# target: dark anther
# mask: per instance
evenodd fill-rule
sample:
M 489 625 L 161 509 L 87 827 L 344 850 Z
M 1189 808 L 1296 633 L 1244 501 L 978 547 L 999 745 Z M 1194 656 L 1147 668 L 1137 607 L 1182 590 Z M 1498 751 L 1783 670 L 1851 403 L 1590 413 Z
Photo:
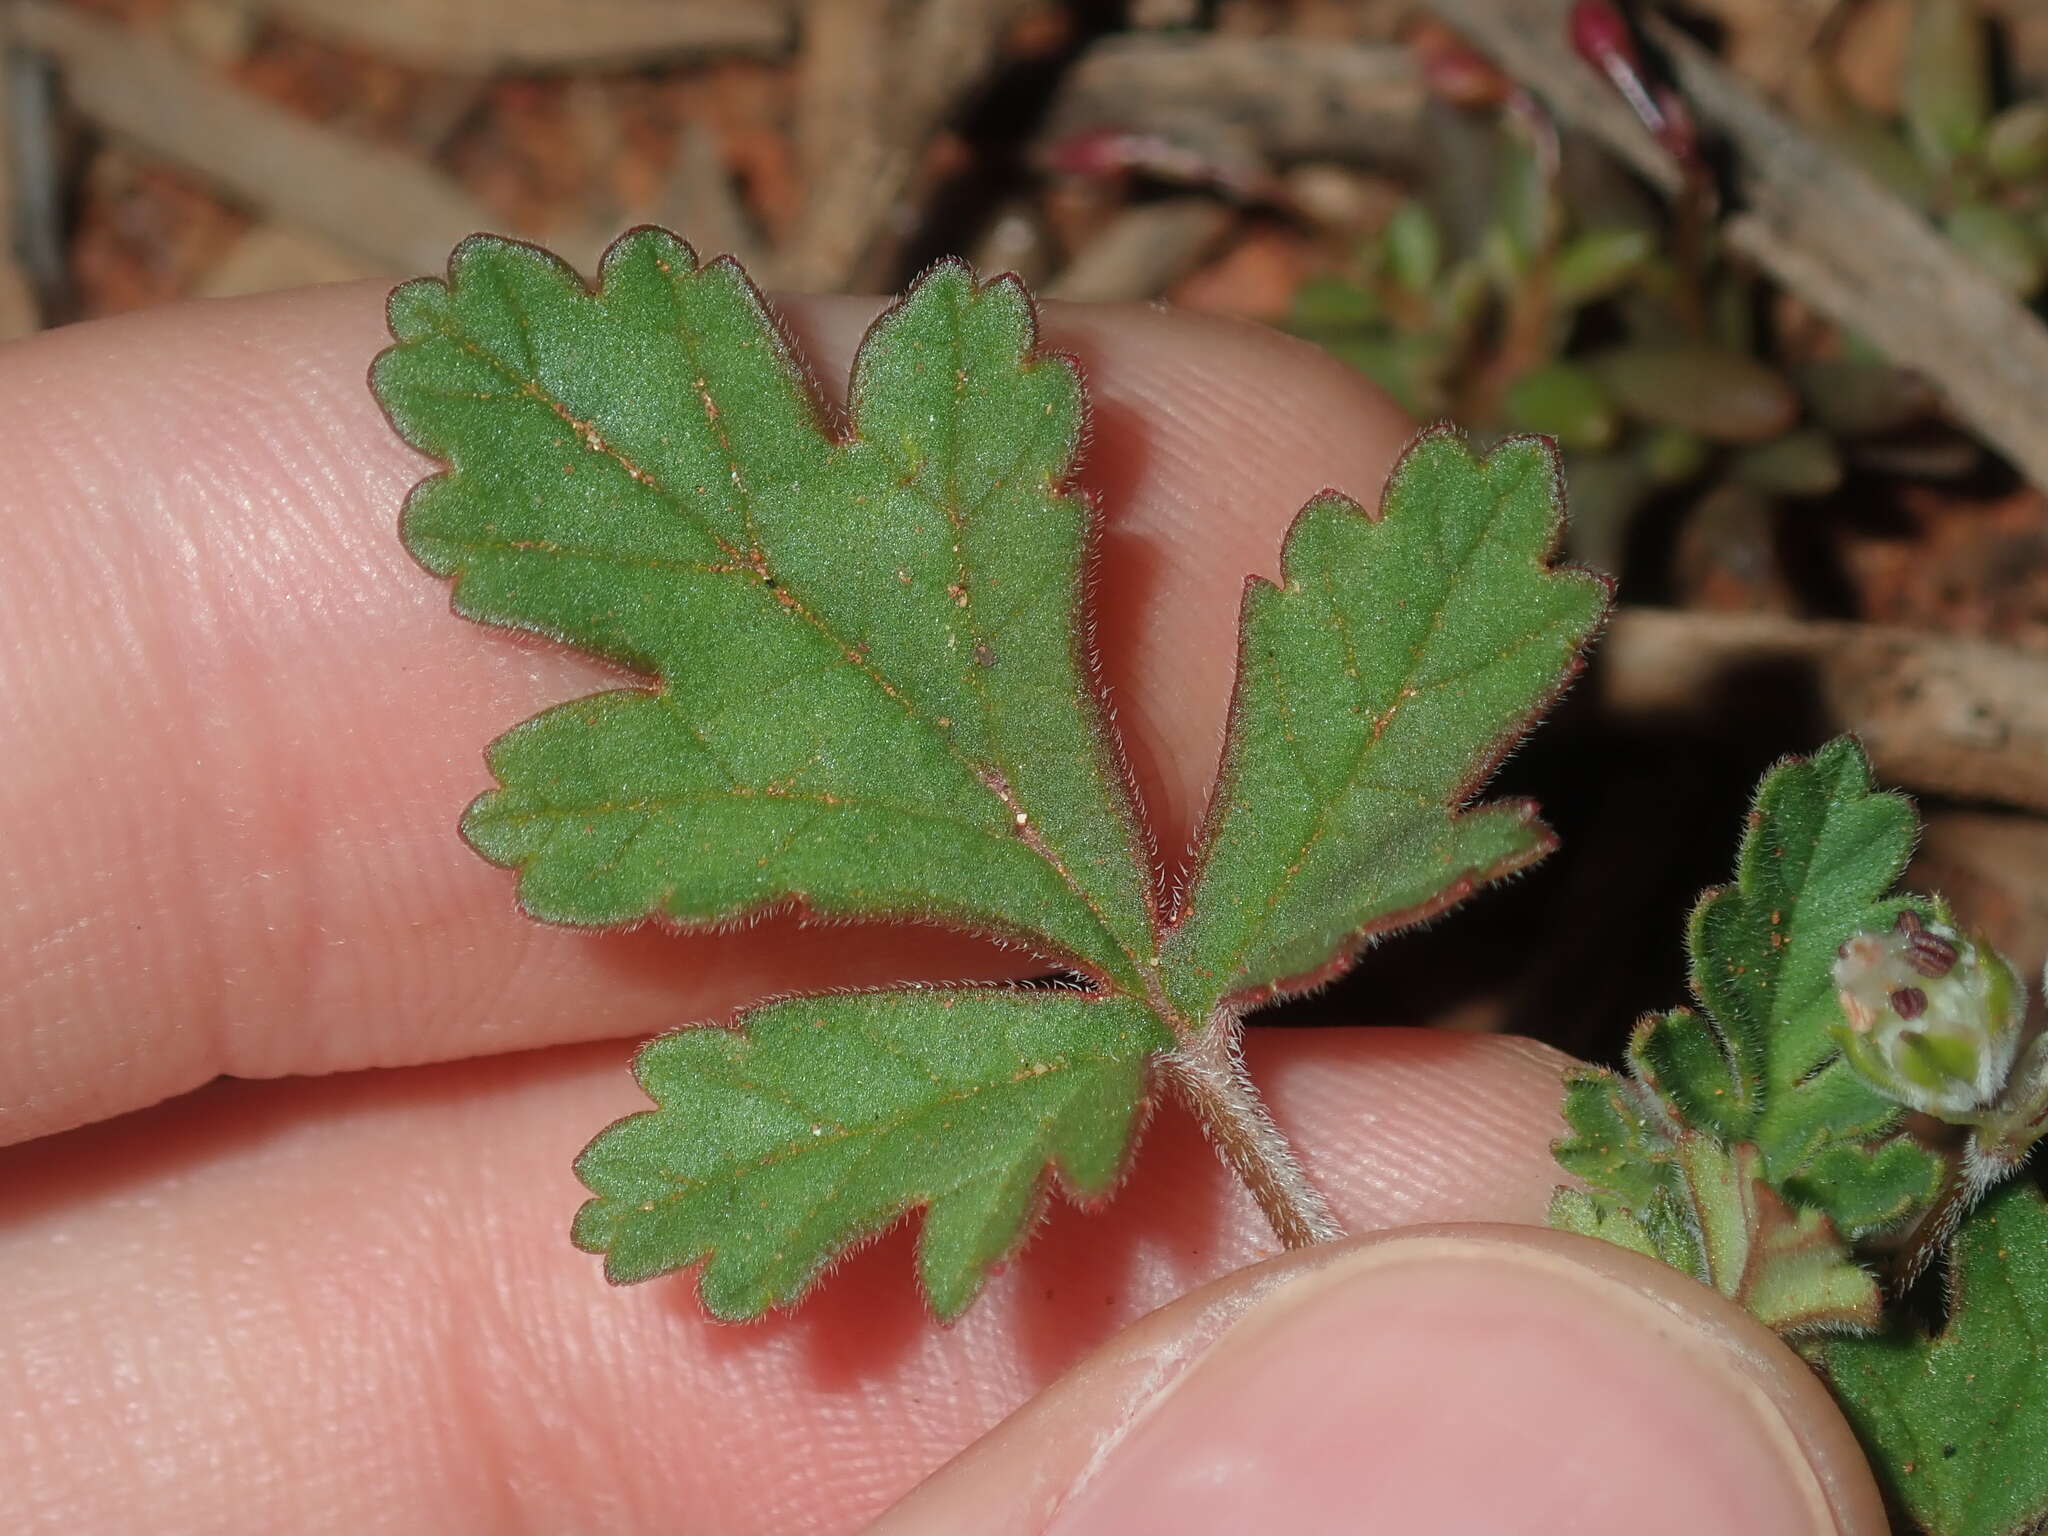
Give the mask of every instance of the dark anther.
M 1915 987 L 1905 987 L 1894 990 L 1889 996 L 1889 1002 L 1894 1011 L 1903 1019 L 1911 1020 L 1920 1016 L 1925 1012 L 1928 1002 L 1925 992 Z
M 1908 908 L 1900 911 L 1895 922 L 1895 931 L 1904 934 L 1916 934 L 1923 931 L 1923 924 L 1917 913 Z
M 1908 964 L 1921 975 L 1937 979 L 1948 974 L 1958 961 L 1959 955 L 1955 945 L 1932 933 L 1921 932 L 1914 935 L 1908 942 L 1906 957 Z

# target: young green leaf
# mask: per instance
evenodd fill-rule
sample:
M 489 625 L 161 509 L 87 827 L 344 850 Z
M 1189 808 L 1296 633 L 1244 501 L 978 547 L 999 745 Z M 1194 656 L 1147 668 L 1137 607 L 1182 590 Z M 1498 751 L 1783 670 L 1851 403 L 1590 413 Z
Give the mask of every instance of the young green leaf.
M 1882 1318 L 1881 1297 L 1873 1277 L 1855 1262 L 1830 1219 L 1818 1211 L 1793 1209 L 1765 1181 L 1757 1148 L 1746 1144 L 1730 1150 L 1701 1133 L 1687 1133 L 1676 1140 L 1680 1176 L 1673 1183 L 1686 1207 L 1687 1227 L 1698 1234 L 1702 1279 L 1780 1332 L 1874 1328 Z
M 661 686 L 602 694 L 545 713 L 497 742 L 489 760 L 503 787 L 472 806 L 464 830 L 486 858 L 519 869 L 523 904 L 547 920 L 599 926 L 651 916 L 712 923 L 792 900 L 819 912 L 932 916 L 1019 936 L 1092 973 L 1138 989 L 1151 941 L 1148 869 L 1079 650 L 1078 593 L 1090 530 L 1086 501 L 1065 492 L 1085 414 L 1071 365 L 1036 354 L 1031 304 L 1013 280 L 978 286 L 962 266 L 941 265 L 873 329 L 854 372 L 846 437 L 828 436 L 790 349 L 745 276 L 728 261 L 700 267 L 688 247 L 663 231 L 637 230 L 610 249 L 595 293 L 551 255 L 485 237 L 458 248 L 447 280 L 407 283 L 389 304 L 396 345 L 377 362 L 374 385 L 406 439 L 452 467 L 416 488 L 403 523 L 407 546 L 434 572 L 455 577 L 457 611 L 494 624 L 540 631 L 655 675 Z
M 1614 1118 L 1612 1112 L 1623 1105 L 1599 1106 L 1602 1093 L 1585 1078 L 1567 1082 L 1566 1115 L 1576 1134 L 1555 1144 L 1559 1163 L 1579 1176 L 1587 1187 L 1561 1186 L 1555 1191 L 1546 1216 L 1551 1227 L 1601 1239 L 1660 1260 L 1706 1283 L 1711 1283 L 1699 1232 L 1685 1205 L 1673 1144 L 1664 1134 L 1647 1126 L 1620 1129 L 1628 1123 Z M 1619 1130 L 1621 1140 L 1610 1139 Z
M 1652 1254 L 1723 1291 L 1782 1332 L 1876 1327 L 1882 1299 L 1852 1245 L 1898 1227 L 1938 1198 L 1948 1165 L 1940 1153 L 1897 1128 L 1904 1110 L 1842 1056 L 1842 1040 L 1853 1033 L 1838 992 L 1841 966 L 1856 955 L 1888 1007 L 1898 985 L 1954 973 L 1958 1016 L 1981 989 L 1963 971 L 1960 935 L 1927 923 L 1938 908 L 1886 895 L 1903 868 L 1915 832 L 1911 807 L 1897 796 L 1875 793 L 1861 748 L 1843 738 L 1806 760 L 1787 760 L 1765 776 L 1743 838 L 1734 885 L 1708 893 L 1694 910 L 1688 934 L 1695 992 L 1706 1011 L 1680 1009 L 1644 1019 L 1628 1045 L 1629 1077 L 1592 1069 L 1568 1078 L 1563 1110 L 1571 1133 L 1554 1146 L 1559 1164 L 1585 1186 L 1558 1192 L 1551 1223 Z M 1884 964 L 1871 971 L 1865 952 L 1880 954 Z
M 1628 1047 L 1628 1064 L 1635 1079 L 1668 1104 L 1683 1124 L 1704 1130 L 1725 1140 L 1738 1139 L 1753 1120 L 1754 1085 L 1738 1082 L 1736 1069 L 1719 1031 L 1693 1009 L 1681 1008 L 1643 1018 L 1632 1032 Z
M 1526 801 L 1462 810 L 1504 752 L 1568 677 L 1605 608 L 1606 583 L 1586 570 L 1550 568 L 1563 521 L 1555 451 L 1536 439 L 1511 440 L 1477 463 L 1457 436 L 1441 430 L 1420 437 L 1393 472 L 1378 516 L 1337 495 L 1322 495 L 1303 512 L 1286 540 L 1281 584 L 1251 581 L 1243 604 L 1241 664 L 1226 756 L 1209 820 L 1200 872 L 1167 947 L 1170 995 L 1188 1018 L 1203 1019 L 1222 998 L 1257 999 L 1325 975 L 1358 942 L 1434 914 L 1480 885 L 1524 867 L 1549 850 L 1551 838 Z
M 1308 1239 L 1334 1226 L 1265 1118 L 1210 1008 L 1334 966 L 1357 937 L 1436 910 L 1548 847 L 1525 805 L 1460 813 L 1487 770 L 1562 683 L 1605 600 L 1596 577 L 1547 570 L 1562 514 L 1552 455 L 1524 441 L 1480 464 L 1442 432 L 1412 451 L 1374 518 L 1332 495 L 1303 512 L 1286 547 L 1287 586 L 1251 595 L 1229 771 L 1189 919 L 1170 938 L 1152 904 L 1153 866 L 1091 681 L 1080 595 L 1091 530 L 1089 504 L 1068 489 L 1085 411 L 1074 370 L 1040 351 L 1022 289 L 942 263 L 873 327 L 856 357 L 844 432 L 828 432 L 775 322 L 739 270 L 644 229 L 609 251 L 595 291 L 545 252 L 482 236 L 458 248 L 447 279 L 400 287 L 373 383 L 405 438 L 449 466 L 415 489 L 403 533 L 468 617 L 556 637 L 648 673 L 653 681 L 552 709 L 498 740 L 488 758 L 499 785 L 471 806 L 464 829 L 482 854 L 519 872 L 520 899 L 536 917 L 577 924 L 724 923 L 781 903 L 818 913 L 931 919 L 1008 935 L 1084 975 L 1086 990 L 906 991 L 779 1002 L 728 1030 L 686 1030 L 644 1051 L 640 1079 L 658 1105 L 599 1135 L 578 1166 L 591 1192 L 574 1232 L 623 1281 L 702 1264 L 701 1293 L 719 1316 L 743 1317 L 795 1300 L 843 1250 L 921 1207 L 921 1278 L 938 1312 L 957 1313 L 1025 1228 L 1048 1176 L 1081 1196 L 1107 1190 L 1140 1121 L 1154 1062 L 1183 1092 L 1283 1237 Z
M 1566 1076 L 1563 1115 L 1572 1133 L 1554 1144 L 1553 1154 L 1564 1169 L 1594 1189 L 1609 1194 L 1630 1210 L 1647 1210 L 1664 1184 L 1673 1158 L 1670 1128 L 1644 1102 L 1647 1096 L 1637 1085 L 1607 1069 L 1585 1068 Z
M 1831 742 L 1810 760 L 1785 762 L 1764 779 L 1738 857 L 1735 883 L 1710 894 L 1697 908 L 1689 925 L 1695 987 L 1729 1044 L 1737 1081 L 1746 1100 L 1791 1090 L 1837 1051 L 1827 1030 L 1839 1015 L 1831 969 L 1837 948 L 1854 932 L 1890 917 L 1880 904 L 1907 864 L 1914 835 L 1913 811 L 1900 796 L 1873 791 L 1867 759 L 1853 739 Z
M 1837 1140 L 1866 1140 L 1900 1119 L 1900 1107 L 1866 1084 L 1843 1060 L 1829 1030 L 1841 1019 L 1831 970 L 1838 946 L 1859 930 L 1885 926 L 1911 904 L 1886 895 L 1903 871 L 1915 835 L 1912 809 L 1901 797 L 1873 790 L 1867 759 L 1854 741 L 1843 737 L 1805 761 L 1788 760 L 1764 779 L 1738 857 L 1736 884 L 1708 894 L 1696 909 L 1688 931 L 1695 990 L 1711 1022 L 1683 1010 L 1648 1022 L 1631 1045 L 1631 1064 L 1695 1126 L 1730 1144 L 1754 1141 L 1762 1150 L 1766 1176 L 1779 1189 L 1794 1188 L 1849 1229 L 1863 1232 L 1878 1216 L 1895 1221 L 1911 1203 L 1931 1197 L 1941 1174 L 1937 1157 L 1901 1141 L 1873 1171 L 1897 1197 L 1801 1175 L 1823 1147 Z
M 2031 1183 L 2020 1180 L 1998 1192 L 1965 1221 L 1954 1249 L 1948 1325 L 1933 1338 L 1905 1329 L 1884 1337 L 1833 1341 L 1819 1355 L 1844 1408 L 1901 1508 L 1931 1536 L 2030 1536 L 2048 1522 L 2048 1314 L 2048 1203 Z
M 1604 1070 L 1590 1069 L 1567 1076 L 1564 1115 L 1573 1132 L 1554 1146 L 1558 1163 L 1588 1185 L 1588 1190 L 1560 1189 L 1550 1211 L 1551 1225 L 1597 1237 L 1663 1260 L 1742 1304 L 1768 1325 L 1787 1333 L 1876 1327 L 1882 1310 L 1874 1279 L 1856 1263 L 1835 1223 L 1815 1209 L 1794 1209 L 1763 1179 L 1759 1151 L 1751 1143 L 1729 1148 L 1708 1134 L 1683 1128 L 1644 1086 Z
M 1856 1240 L 1891 1231 L 1937 1196 L 1944 1164 L 1936 1153 L 1904 1135 L 1869 1141 L 1849 1137 L 1826 1142 L 1793 1173 L 1779 1179 L 1776 1186 L 1797 1205 L 1826 1211 L 1846 1238 Z
M 636 1281 L 708 1259 L 700 1282 L 706 1306 L 719 1317 L 743 1318 L 796 1299 L 836 1254 L 920 1205 L 927 1207 L 918 1260 L 927 1295 L 942 1318 L 961 1312 L 1034 1211 L 1048 1164 L 1075 1195 L 1101 1195 L 1114 1183 L 1138 1117 L 1147 1058 L 1174 1043 L 1162 1024 L 1138 1002 L 1068 993 L 938 989 L 793 999 L 754 1011 L 739 1032 L 704 1027 L 665 1036 L 642 1050 L 636 1072 L 658 1109 L 624 1118 L 597 1138 L 578 1161 L 577 1173 L 597 1195 L 580 1210 L 573 1233 L 579 1246 L 604 1255 L 614 1281 Z

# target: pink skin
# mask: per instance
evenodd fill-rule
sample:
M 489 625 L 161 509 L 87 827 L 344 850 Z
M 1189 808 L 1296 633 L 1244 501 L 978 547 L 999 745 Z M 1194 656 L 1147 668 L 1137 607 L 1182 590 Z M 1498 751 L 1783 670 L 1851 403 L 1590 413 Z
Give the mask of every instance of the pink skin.
M 682 1282 L 613 1292 L 565 1242 L 579 1189 L 566 1171 L 590 1132 L 639 1101 L 622 1069 L 630 1037 L 718 1016 L 764 992 L 911 977 L 1004 976 L 1021 963 L 995 947 L 908 930 L 802 930 L 785 919 L 734 936 L 592 935 L 544 929 L 513 911 L 504 874 L 462 849 L 451 824 L 482 782 L 481 745 L 509 723 L 605 680 L 574 656 L 450 619 L 445 589 L 413 567 L 392 536 L 398 498 L 426 467 L 388 433 L 361 383 L 382 334 L 377 292 L 358 287 L 163 312 L 63 331 L 0 351 L 8 556 L 0 561 L 0 1487 L 25 1530 L 853 1531 L 1041 1390 L 1053 1393 L 933 1484 L 897 1517 L 933 1530 L 934 1499 L 997 1500 L 1007 1529 L 1115 1518 L 1119 1464 L 1149 1487 L 1159 1427 L 1223 1380 L 1233 1401 L 1260 1393 L 1217 1374 L 1303 1304 L 1351 1293 L 1285 1284 L 1346 1259 L 1346 1249 L 1246 1269 L 1272 1251 L 1246 1199 L 1223 1179 L 1196 1134 L 1164 1113 L 1113 1212 L 1059 1208 L 966 1320 L 949 1331 L 920 1315 L 902 1232 L 851 1261 L 797 1314 L 751 1328 L 717 1328 L 695 1312 Z M 1272 572 L 1280 533 L 1301 502 L 1326 484 L 1373 493 L 1407 429 L 1364 385 L 1309 350 L 1263 332 L 1143 310 L 1055 311 L 1052 342 L 1085 361 L 1099 406 L 1087 477 L 1106 514 L 1104 663 L 1160 839 L 1175 854 L 1199 815 L 1228 692 L 1236 595 L 1245 571 Z M 1442 1425 L 1404 1443 L 1407 1482 L 1469 1479 L 1475 1457 L 1518 1478 L 1562 1466 L 1581 1492 L 1642 1481 L 1680 1449 L 1721 1470 L 1812 1465 L 1843 1530 L 1880 1530 L 1845 1431 L 1817 1395 L 1788 1408 L 1793 1459 L 1727 1399 L 1729 1380 L 1805 1380 L 1768 1337 L 1712 1334 L 1713 1298 L 1681 1293 L 1666 1311 L 1703 1340 L 1631 1406 L 1673 1432 L 1647 1436 L 1642 1475 L 1589 1465 L 1553 1401 L 1522 1422 L 1519 1460 L 1492 1446 L 1501 1416 L 1465 1412 L 1455 1399 L 1500 1398 L 1485 1361 L 1521 1360 L 1577 1315 L 1605 1343 L 1551 1373 L 1590 1392 L 1657 1359 L 1659 1330 L 1623 1317 L 1583 1256 L 1543 1272 L 1551 1308 L 1494 1316 L 1549 1239 L 1458 1237 L 1488 1250 L 1422 1251 L 1463 1267 L 1467 1306 L 1419 1315 L 1387 1307 L 1384 1274 L 1359 1316 L 1407 1315 L 1405 1367 L 1368 1323 L 1313 1326 L 1356 1347 L 1376 1379 L 1437 1382 Z M 1541 1220 L 1560 1058 L 1518 1041 L 1399 1031 L 1254 1038 L 1253 1065 L 1344 1219 L 1359 1232 L 1420 1222 Z M 799 307 L 797 330 L 827 380 L 840 377 L 872 304 L 824 300 Z M 1209 1282 L 1221 1285 L 1110 1343 L 1123 1326 Z M 1370 1478 L 1370 1427 L 1339 1475 Z M 1275 1530 L 1318 1528 L 1275 1503 Z

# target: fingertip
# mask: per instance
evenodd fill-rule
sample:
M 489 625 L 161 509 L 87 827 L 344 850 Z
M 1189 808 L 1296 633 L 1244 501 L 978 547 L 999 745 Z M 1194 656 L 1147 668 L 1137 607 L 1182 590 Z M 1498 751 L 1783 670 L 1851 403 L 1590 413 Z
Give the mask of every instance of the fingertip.
M 955 1528 L 970 1509 L 1001 1512 L 973 1528 L 1087 1535 L 1135 1529 L 1440 1532 L 1517 1529 L 1686 1536 L 1880 1536 L 1887 1528 L 1879 1494 L 1849 1430 L 1817 1379 L 1781 1342 L 1735 1306 L 1668 1268 L 1602 1243 L 1534 1229 L 1465 1226 L 1417 1229 L 1289 1257 L 1224 1281 L 1151 1318 L 1026 1408 L 926 1484 L 875 1529 L 899 1535 Z

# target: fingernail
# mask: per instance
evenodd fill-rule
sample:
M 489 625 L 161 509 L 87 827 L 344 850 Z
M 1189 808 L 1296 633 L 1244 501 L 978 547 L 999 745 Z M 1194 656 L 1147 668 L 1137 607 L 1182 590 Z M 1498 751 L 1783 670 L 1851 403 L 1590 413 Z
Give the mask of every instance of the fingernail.
M 1048 1528 L 1062 1536 L 1150 1532 L 1434 1532 L 1743 1533 L 1747 1536 L 1857 1536 L 1885 1529 L 1871 1478 L 1820 1384 L 1758 1325 L 1670 1270 L 1580 1238 L 1479 1229 L 1365 1245 L 1279 1288 L 1239 1319 L 1097 1455 Z

